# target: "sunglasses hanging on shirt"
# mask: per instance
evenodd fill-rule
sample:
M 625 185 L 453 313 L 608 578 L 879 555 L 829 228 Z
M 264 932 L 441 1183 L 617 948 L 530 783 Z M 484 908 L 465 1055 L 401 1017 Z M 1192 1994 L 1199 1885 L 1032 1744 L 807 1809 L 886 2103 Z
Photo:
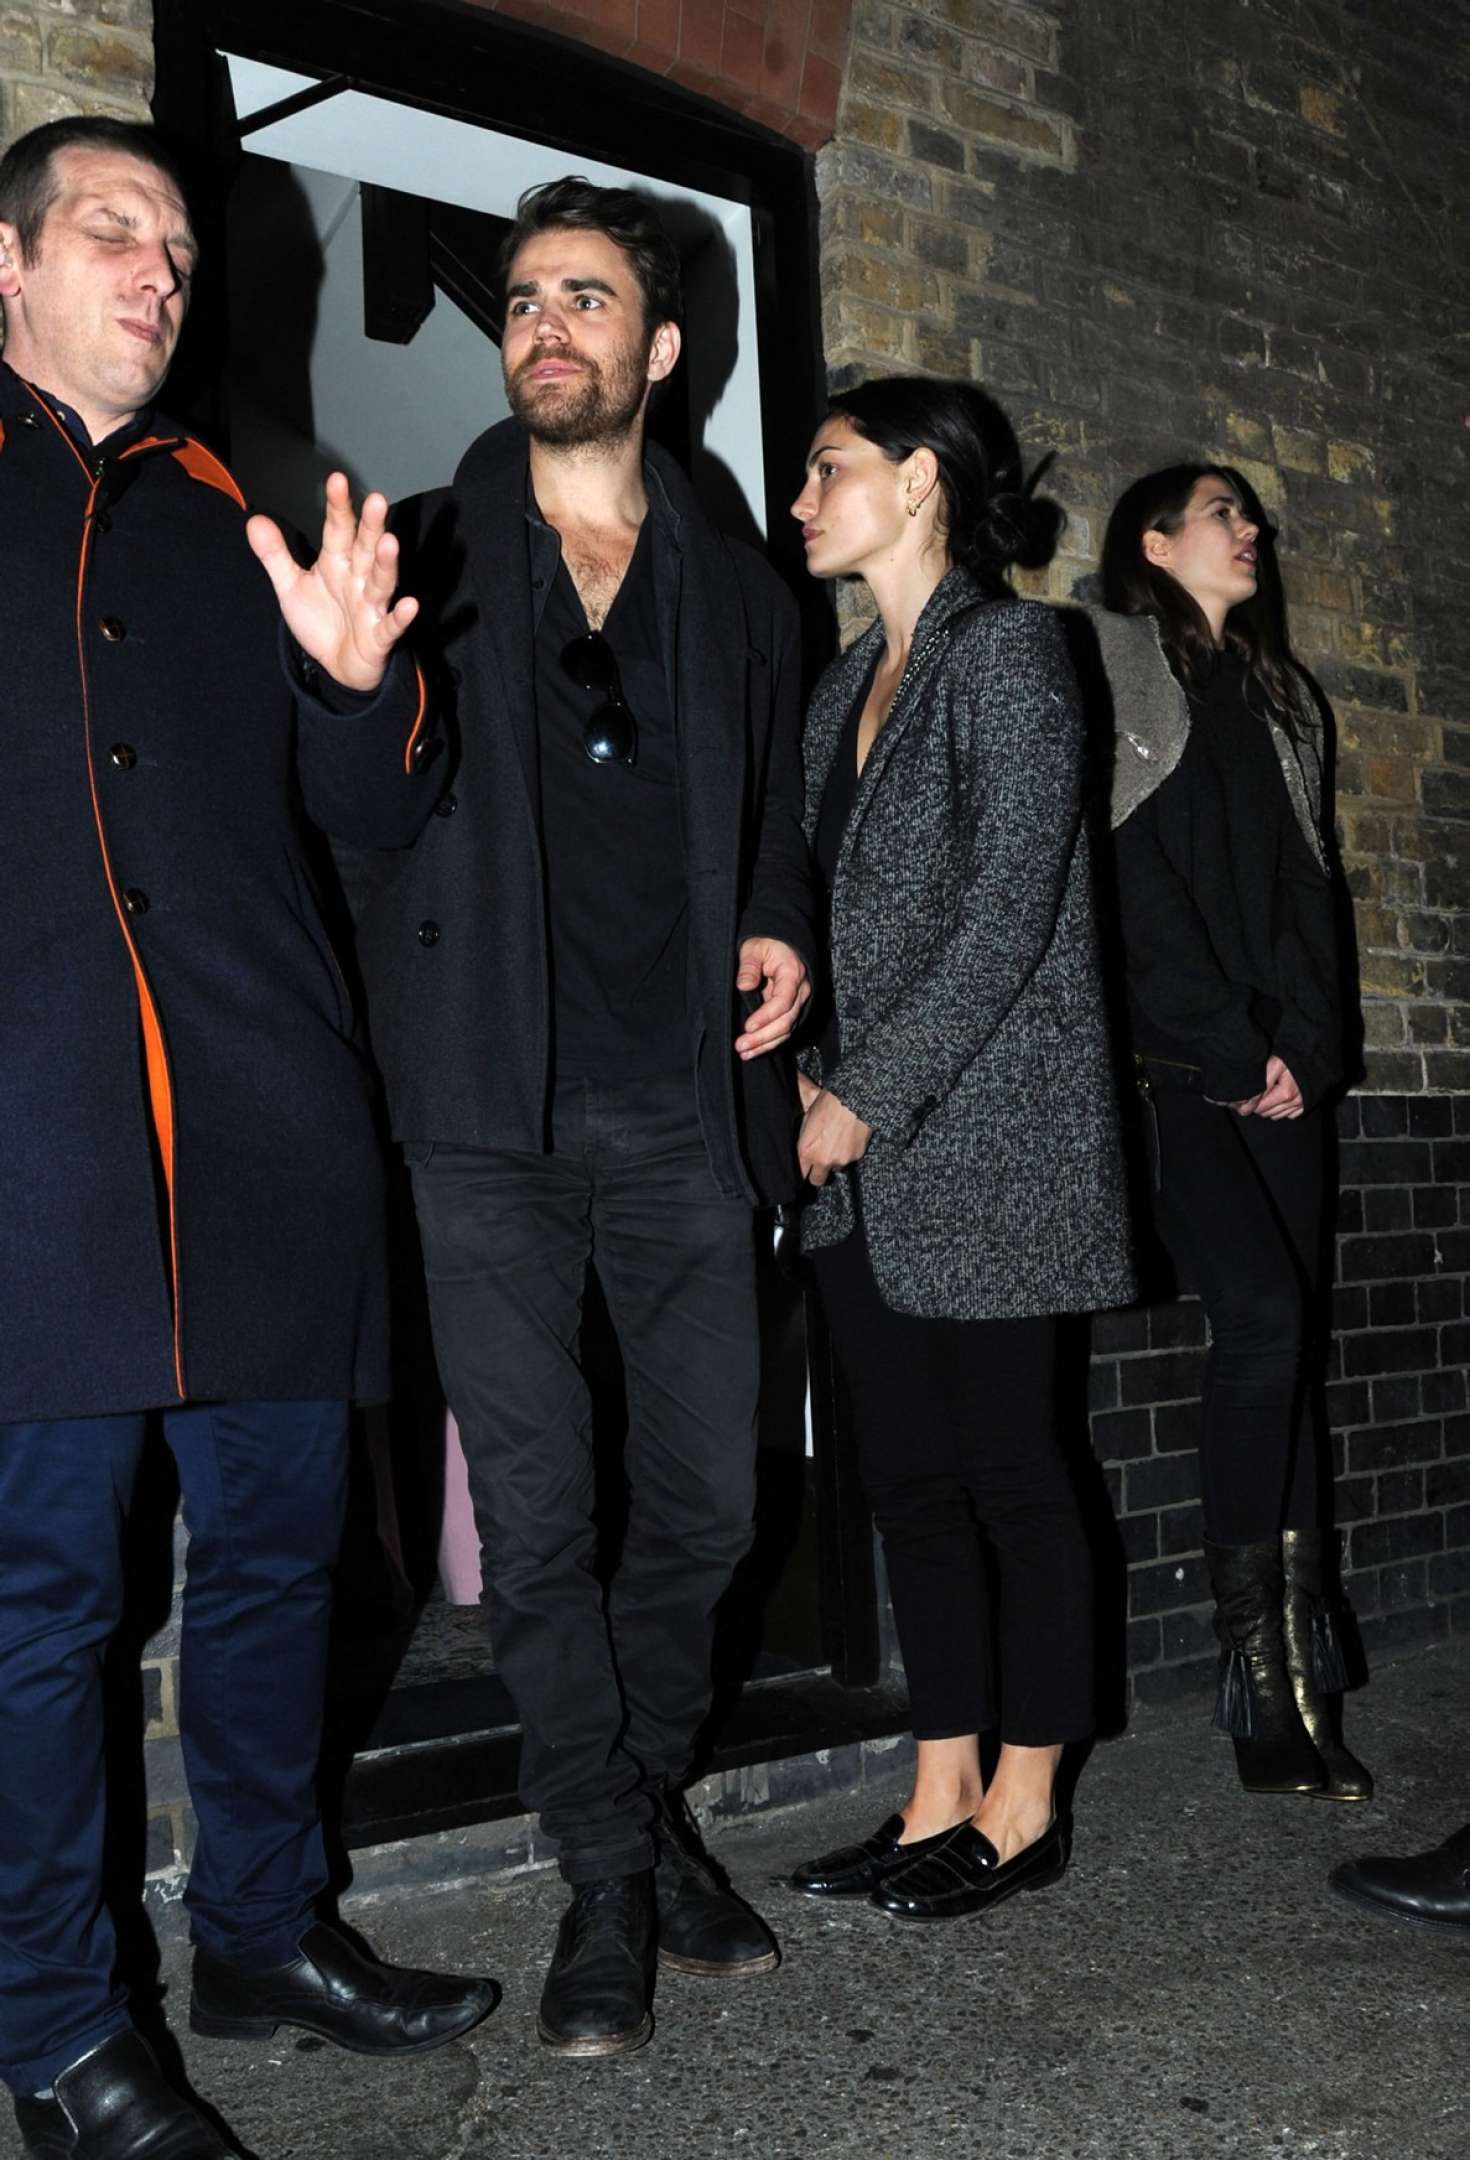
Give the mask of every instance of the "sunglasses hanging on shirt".
M 600 696 L 603 702 L 584 720 L 583 745 L 587 757 L 596 764 L 620 763 L 631 768 L 636 762 L 638 739 L 636 720 L 624 697 L 616 658 L 604 635 L 594 630 L 571 640 L 561 651 L 561 665 L 572 682 L 582 690 Z

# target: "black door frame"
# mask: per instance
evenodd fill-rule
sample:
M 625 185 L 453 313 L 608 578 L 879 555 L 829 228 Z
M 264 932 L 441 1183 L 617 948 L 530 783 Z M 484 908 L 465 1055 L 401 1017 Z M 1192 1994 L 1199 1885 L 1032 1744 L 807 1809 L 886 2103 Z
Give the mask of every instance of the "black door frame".
M 570 40 L 527 29 L 466 0 L 156 0 L 157 73 L 154 112 L 159 126 L 211 174 L 215 243 L 222 243 L 222 201 L 244 146 L 220 49 L 320 79 L 324 87 L 273 109 L 279 118 L 341 88 L 357 90 L 566 151 L 570 169 L 589 158 L 746 204 L 752 216 L 769 550 L 802 608 L 810 674 L 831 655 L 834 626 L 822 591 L 805 573 L 795 524 L 781 513 L 805 455 L 822 386 L 816 207 L 811 158 L 794 144 L 708 100 Z M 821 1651 L 831 1673 L 750 1690 L 721 1735 L 712 1760 L 716 1768 L 800 1753 L 902 1728 L 902 1700 L 881 1683 L 881 1644 L 870 1518 L 861 1492 L 824 1329 L 809 1297 L 808 1334 L 818 1498 Z M 514 1812 L 514 1736 L 443 1733 L 443 1745 L 359 1765 L 349 1788 L 346 1833 L 352 1844 Z M 214 278 L 197 327 L 193 411 L 204 416 L 223 332 L 223 277 Z M 549 116 L 546 84 L 556 81 L 555 114 L 578 116 L 574 127 Z

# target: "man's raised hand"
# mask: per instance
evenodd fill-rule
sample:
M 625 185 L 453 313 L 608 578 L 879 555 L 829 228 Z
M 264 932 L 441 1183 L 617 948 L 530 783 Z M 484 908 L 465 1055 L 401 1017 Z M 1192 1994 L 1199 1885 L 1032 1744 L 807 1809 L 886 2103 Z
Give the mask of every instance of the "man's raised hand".
M 276 523 L 258 514 L 246 523 L 250 545 L 271 578 L 287 628 L 305 654 L 345 689 L 372 694 L 381 684 L 394 646 L 418 614 L 418 602 L 408 596 L 392 602 L 398 575 L 398 541 L 386 529 L 387 499 L 376 491 L 365 498 L 360 519 L 354 512 L 349 483 L 343 473 L 333 472 L 326 481 L 326 505 L 320 553 L 310 569 L 300 568 Z

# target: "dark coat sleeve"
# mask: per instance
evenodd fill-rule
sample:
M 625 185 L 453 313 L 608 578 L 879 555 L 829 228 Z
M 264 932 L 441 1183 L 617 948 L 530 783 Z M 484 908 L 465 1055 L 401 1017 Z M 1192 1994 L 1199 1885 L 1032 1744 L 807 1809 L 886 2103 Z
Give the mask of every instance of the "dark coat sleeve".
M 299 655 L 288 655 L 286 663 L 298 710 L 297 763 L 304 807 L 312 823 L 331 836 L 365 848 L 402 848 L 415 840 L 433 806 L 443 779 L 439 742 L 429 719 L 424 673 L 406 653 L 396 654 L 375 697 L 347 702 L 352 695 L 322 681 Z
M 739 922 L 738 938 L 771 937 L 791 945 L 806 961 L 809 978 L 814 976 L 818 958 L 813 875 L 802 823 L 803 801 L 800 749 L 801 712 L 799 619 L 790 594 L 766 572 L 770 606 L 769 630 L 772 708 L 766 768 L 749 894 Z
M 944 661 L 938 694 L 946 700 L 959 766 L 973 785 L 958 905 L 921 970 L 826 1080 L 832 1093 L 879 1133 L 906 1142 L 1000 1027 L 1046 952 L 1056 928 L 1080 824 L 1085 732 L 1079 694 L 1058 619 L 1052 609 L 1017 605 L 983 610 Z M 923 848 L 926 836 L 916 830 L 913 846 Z

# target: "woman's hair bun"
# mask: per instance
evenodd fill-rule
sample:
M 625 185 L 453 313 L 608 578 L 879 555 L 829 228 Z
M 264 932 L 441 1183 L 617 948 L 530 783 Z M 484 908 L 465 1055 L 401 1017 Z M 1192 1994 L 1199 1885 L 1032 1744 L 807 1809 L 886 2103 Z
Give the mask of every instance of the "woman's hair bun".
M 1036 495 L 1037 484 L 1052 461 L 1049 454 L 1026 479 L 1016 435 L 1003 411 L 977 384 L 920 377 L 873 378 L 831 398 L 829 410 L 846 418 L 893 462 L 900 462 L 920 446 L 931 449 L 938 462 L 944 501 L 939 524 L 950 558 L 989 590 L 1004 590 L 1009 567 L 1040 568 L 1051 560 L 1064 518 L 1058 503 Z
M 1058 505 L 1033 493 L 1034 482 L 990 494 L 975 521 L 972 536 L 954 535 L 951 544 L 972 537 L 976 552 L 993 563 L 1014 564 L 1023 568 L 1040 567 L 1052 558 L 1062 516 Z

